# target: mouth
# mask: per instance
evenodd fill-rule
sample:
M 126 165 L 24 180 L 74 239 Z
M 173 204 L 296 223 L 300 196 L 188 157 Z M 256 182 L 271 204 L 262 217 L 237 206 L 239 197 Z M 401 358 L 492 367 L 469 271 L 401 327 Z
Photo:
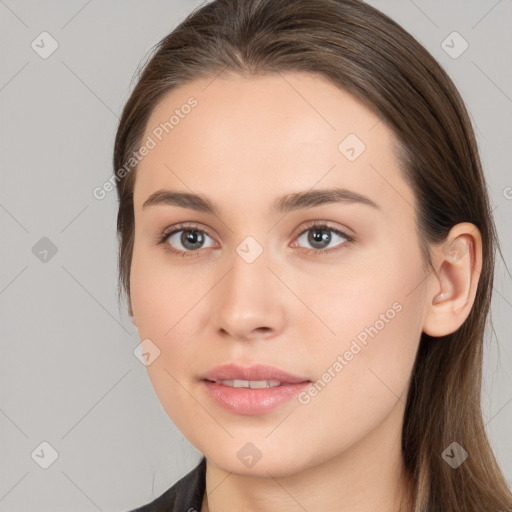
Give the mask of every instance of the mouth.
M 260 364 L 249 366 L 245 366 L 231 363 L 215 367 L 199 376 L 199 380 L 205 380 L 232 387 L 244 387 L 253 389 L 295 384 L 306 382 L 312 382 L 310 379 L 289 373 L 277 367 Z
M 254 415 L 266 413 L 289 401 L 311 384 L 312 380 L 291 374 L 275 367 L 260 365 L 245 367 L 231 364 L 215 368 L 199 377 L 207 394 L 211 400 L 224 409 L 240 415 Z
M 271 386 L 267 386 L 267 381 L 256 381 L 256 385 L 261 387 L 250 387 L 251 381 L 240 380 L 220 382 L 207 380 L 203 380 L 201 383 L 208 399 L 221 408 L 235 414 L 249 416 L 265 414 L 290 402 L 292 398 L 296 397 L 310 385 L 310 381 L 292 384 L 282 383 Z
M 242 388 L 259 389 L 266 388 L 292 384 L 285 382 L 281 382 L 277 380 L 245 380 L 241 379 L 225 380 L 214 380 L 204 379 L 208 382 L 215 383 L 234 388 Z

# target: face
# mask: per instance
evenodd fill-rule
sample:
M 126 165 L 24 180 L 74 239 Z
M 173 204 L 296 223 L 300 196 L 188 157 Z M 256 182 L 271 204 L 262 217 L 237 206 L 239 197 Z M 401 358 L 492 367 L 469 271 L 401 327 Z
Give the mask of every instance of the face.
M 415 218 L 417 205 L 412 191 L 402 177 L 392 149 L 393 133 L 368 109 L 349 94 L 313 74 L 295 73 L 247 78 L 236 76 L 195 81 L 169 93 L 152 113 L 143 139 L 151 148 L 138 166 L 134 190 L 135 236 L 130 282 L 132 313 L 141 338 L 156 356 L 146 369 L 167 415 L 198 450 L 227 471 L 259 475 L 286 475 L 350 452 L 363 441 L 378 443 L 379 431 L 398 436 L 410 377 L 425 314 L 424 275 Z M 246 368 L 257 364 L 275 367 L 308 382 L 265 390 L 235 389 L 201 380 L 205 373 L 228 362 Z M 173 199 L 169 194 L 150 197 L 158 191 L 198 194 L 216 209 L 196 208 L 198 202 Z M 252 466 L 242 463 L 246 454 L 262 459 Z M 342 188 L 346 194 L 318 194 Z

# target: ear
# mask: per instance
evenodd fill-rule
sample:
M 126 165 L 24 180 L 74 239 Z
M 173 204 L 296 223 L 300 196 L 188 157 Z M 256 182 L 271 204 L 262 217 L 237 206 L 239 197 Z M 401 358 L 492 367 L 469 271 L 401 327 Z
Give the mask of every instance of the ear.
M 481 235 L 477 227 L 473 224 L 467 222 L 458 224 L 451 229 L 445 242 L 435 247 L 432 259 L 435 271 L 431 278 L 428 290 L 425 316 L 423 326 L 423 332 L 434 337 L 438 337 L 450 334 L 457 330 L 463 323 L 469 315 L 475 299 L 477 287 L 482 267 L 482 246 Z

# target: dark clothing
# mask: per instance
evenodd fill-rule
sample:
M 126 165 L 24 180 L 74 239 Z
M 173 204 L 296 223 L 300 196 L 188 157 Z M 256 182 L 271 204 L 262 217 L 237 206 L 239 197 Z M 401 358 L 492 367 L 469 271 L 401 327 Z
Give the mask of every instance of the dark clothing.
M 200 512 L 205 488 L 206 464 L 206 459 L 204 455 L 199 464 L 161 495 L 151 502 L 129 512 Z

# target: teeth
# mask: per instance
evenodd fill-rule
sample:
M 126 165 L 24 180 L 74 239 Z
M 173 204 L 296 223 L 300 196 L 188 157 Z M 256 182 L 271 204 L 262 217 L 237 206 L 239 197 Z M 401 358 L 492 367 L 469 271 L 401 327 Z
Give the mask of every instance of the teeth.
M 249 388 L 253 389 L 258 388 L 274 387 L 278 386 L 282 383 L 277 380 L 262 380 L 258 381 L 238 380 L 221 380 L 216 382 L 226 386 L 238 388 Z

